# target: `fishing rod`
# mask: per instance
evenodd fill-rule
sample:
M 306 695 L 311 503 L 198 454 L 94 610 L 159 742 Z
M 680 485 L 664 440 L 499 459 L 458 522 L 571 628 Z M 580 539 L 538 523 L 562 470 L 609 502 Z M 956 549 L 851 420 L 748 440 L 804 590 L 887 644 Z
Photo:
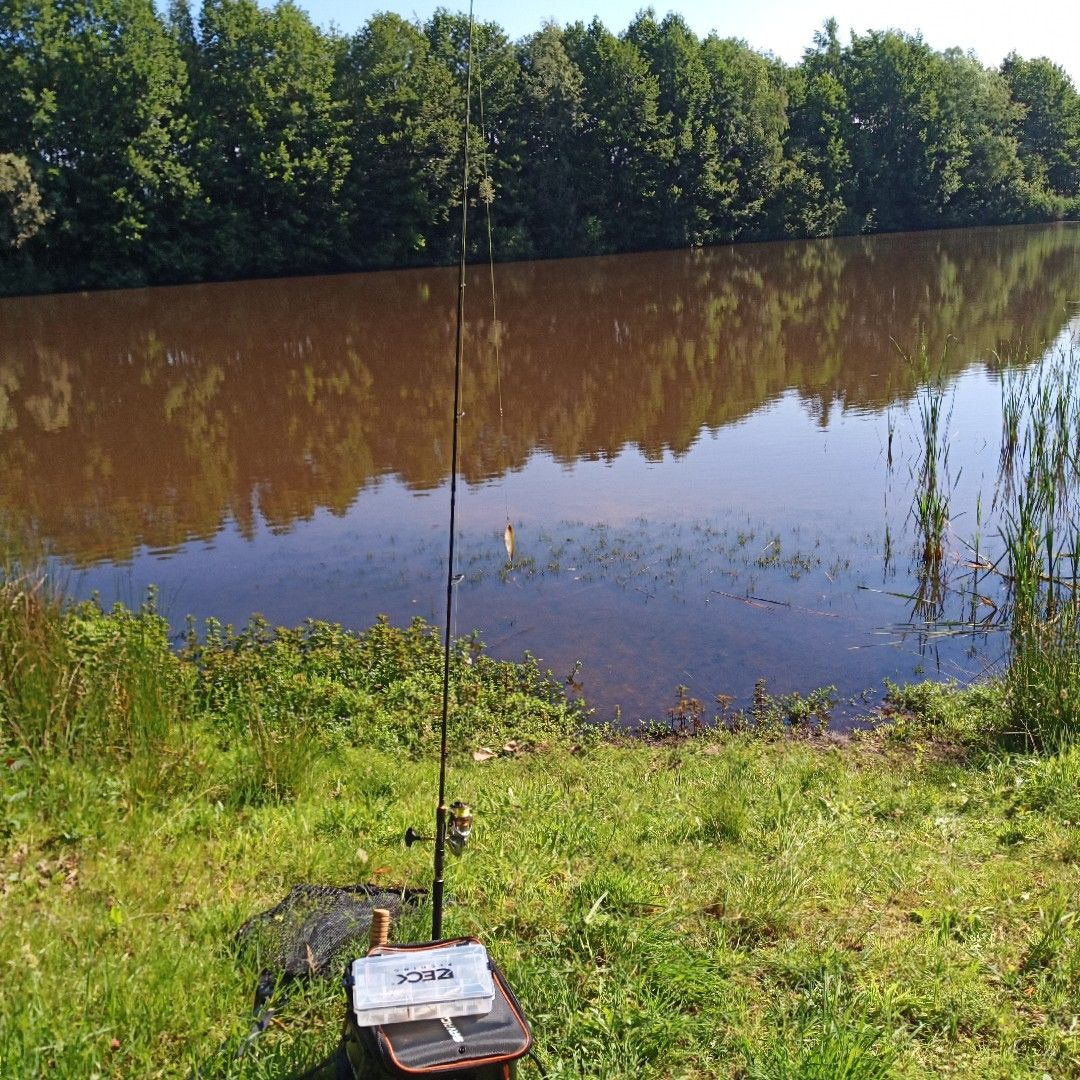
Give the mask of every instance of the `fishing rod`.
M 450 478 L 449 531 L 447 566 L 440 731 L 439 781 L 435 836 L 425 836 L 410 827 L 404 836 L 407 847 L 419 841 L 434 841 L 434 863 L 432 893 L 432 941 L 441 941 L 445 893 L 444 874 L 446 849 L 457 855 L 463 851 L 471 832 L 473 817 L 469 805 L 459 801 L 446 806 L 446 778 L 448 755 L 448 728 L 450 701 L 450 674 L 452 651 L 454 589 L 460 578 L 455 573 L 456 514 L 460 451 L 461 392 L 464 351 L 466 268 L 468 236 L 468 196 L 475 40 L 475 24 L 472 0 L 469 11 L 461 186 L 461 216 L 455 346 L 453 415 Z M 496 297 L 491 206 L 494 196 L 488 166 L 482 80 L 477 80 L 480 122 L 482 182 L 480 186 L 480 199 L 485 203 L 494 351 L 498 391 L 500 447 L 505 447 L 498 318 Z M 513 566 L 515 536 L 507 502 L 504 538 L 509 568 Z
M 350 963 L 344 981 L 349 1001 L 342 1046 L 355 1077 L 374 1075 L 387 1078 L 430 1077 L 442 1080 L 512 1080 L 516 1075 L 516 1063 L 533 1049 L 531 1029 L 509 985 L 481 942 L 471 937 L 443 940 L 444 874 L 446 849 L 460 855 L 471 833 L 473 813 L 463 802 L 446 803 L 455 562 L 457 485 L 459 465 L 466 273 L 471 106 L 474 57 L 474 14 L 470 0 L 461 189 L 461 228 L 458 273 L 445 625 L 444 629 L 439 774 L 432 892 L 432 941 L 418 944 L 388 944 L 389 912 L 372 924 L 368 954 Z M 505 540 L 512 563 L 513 532 L 508 519 Z M 431 841 L 409 828 L 404 842 Z M 485 160 L 484 201 L 491 193 Z
M 448 753 L 448 727 L 455 555 L 456 501 L 460 443 L 461 389 L 464 343 L 464 313 L 468 212 L 468 187 L 473 58 L 474 17 L 472 0 L 470 0 L 469 15 L 468 56 L 464 117 L 461 195 L 461 218 L 454 376 L 454 389 L 446 597 L 440 738 L 439 780 L 432 894 L 432 941 L 442 941 L 444 897 L 444 870 L 447 836 L 446 776 Z M 460 833 L 466 815 L 460 813 L 455 819 L 455 829 Z M 471 828 L 471 814 L 467 821 Z
M 426 1077 L 436 1080 L 514 1080 L 518 1061 L 533 1050 L 531 1028 L 503 974 L 480 941 L 473 937 L 442 938 L 445 851 L 462 854 L 474 823 L 470 808 L 461 802 L 446 804 L 455 557 L 457 484 L 459 469 L 468 211 L 469 153 L 474 53 L 474 15 L 470 0 L 461 192 L 461 230 L 458 275 L 445 627 L 444 631 L 438 799 L 435 837 L 421 836 L 410 827 L 405 834 L 405 845 L 434 840 L 431 942 L 390 944 L 390 922 L 418 890 L 386 891 L 374 886 L 297 885 L 281 903 L 248 921 L 240 933 L 267 931 L 278 945 L 283 976 L 322 974 L 345 944 L 355 944 L 358 928 L 369 927 L 368 953 L 348 962 L 343 981 L 347 1002 L 342 1035 L 335 1053 L 296 1080 L 330 1080 L 330 1076 L 387 1080 Z M 252 1032 L 241 1045 L 238 1057 L 276 1019 L 269 998 L 278 984 L 270 967 L 260 974 Z M 492 266 L 492 319 L 496 323 L 493 258 L 489 215 L 489 256 Z M 505 540 L 511 565 L 513 560 L 513 532 L 508 513 Z M 482 196 L 490 206 L 490 181 L 481 186 Z M 481 98 L 481 139 L 486 139 Z M 298 957 L 300 973 L 288 967 Z

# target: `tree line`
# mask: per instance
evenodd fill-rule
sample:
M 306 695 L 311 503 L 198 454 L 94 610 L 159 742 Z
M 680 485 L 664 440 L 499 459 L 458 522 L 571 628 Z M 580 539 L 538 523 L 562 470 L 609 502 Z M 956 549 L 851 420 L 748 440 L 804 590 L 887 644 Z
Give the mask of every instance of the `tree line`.
M 290 0 L 263 9 L 253 0 L 204 0 L 196 18 L 185 0 L 159 14 L 152 0 L 3 0 L 0 17 L 0 292 L 22 292 L 416 265 L 452 261 L 456 244 L 469 32 L 466 17 L 440 9 L 424 24 L 378 13 L 352 36 L 319 28 Z M 697 36 L 680 16 L 645 10 L 619 35 L 600 23 L 549 24 L 515 43 L 492 21 L 475 26 L 471 199 L 490 204 L 496 251 L 501 258 L 551 257 L 765 239 L 1053 219 L 1080 215 L 1080 96 L 1067 74 L 1049 61 L 1011 55 L 996 69 L 957 49 L 934 51 L 918 36 L 887 29 L 841 40 L 835 20 L 826 23 L 796 66 L 757 52 L 739 40 Z M 473 230 L 473 252 L 487 247 L 484 228 Z

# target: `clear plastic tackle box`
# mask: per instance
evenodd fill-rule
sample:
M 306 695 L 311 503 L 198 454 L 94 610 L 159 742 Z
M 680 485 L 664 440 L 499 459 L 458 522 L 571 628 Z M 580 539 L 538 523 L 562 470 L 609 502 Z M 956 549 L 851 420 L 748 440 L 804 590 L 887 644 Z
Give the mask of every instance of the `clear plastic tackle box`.
M 353 1008 L 358 1026 L 364 1027 L 412 1021 L 484 1014 L 492 1010 L 495 989 L 486 949 L 481 943 L 470 943 L 453 948 L 437 947 L 378 954 L 354 960 L 351 966 Z

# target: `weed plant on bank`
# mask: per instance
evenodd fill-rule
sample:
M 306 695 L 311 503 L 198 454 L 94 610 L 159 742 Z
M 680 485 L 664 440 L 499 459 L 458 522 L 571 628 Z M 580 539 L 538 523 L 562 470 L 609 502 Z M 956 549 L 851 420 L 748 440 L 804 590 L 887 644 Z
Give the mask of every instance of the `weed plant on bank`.
M 1080 751 L 1028 757 L 971 749 L 990 705 L 940 688 L 902 702 L 906 718 L 892 741 L 870 736 L 841 748 L 813 736 L 827 692 L 788 702 L 804 737 L 782 739 L 784 703 L 760 690 L 745 724 L 693 731 L 694 701 L 682 693 L 664 740 L 622 740 L 582 732 L 583 715 L 531 664 L 496 663 L 467 641 L 455 652 L 452 792 L 477 808 L 474 847 L 450 867 L 446 932 L 481 934 L 520 994 L 552 1077 L 785 1077 L 1066 1076 L 1078 1073 Z M 302 987 L 266 1033 L 240 1058 L 259 964 L 234 944 L 238 926 L 303 881 L 428 885 L 430 852 L 401 844 L 406 828 L 432 819 L 440 665 L 438 637 L 420 623 L 401 630 L 382 623 L 357 636 L 321 623 L 273 633 L 259 620 L 237 633 L 215 625 L 176 655 L 152 603 L 137 612 L 65 605 L 41 582 L 10 578 L 3 583 L 0 788 L 0 1075 L 73 1077 L 286 1077 L 326 1056 L 335 1044 L 345 999 L 334 981 Z M 399 940 L 424 938 L 430 914 L 421 908 L 394 930 Z

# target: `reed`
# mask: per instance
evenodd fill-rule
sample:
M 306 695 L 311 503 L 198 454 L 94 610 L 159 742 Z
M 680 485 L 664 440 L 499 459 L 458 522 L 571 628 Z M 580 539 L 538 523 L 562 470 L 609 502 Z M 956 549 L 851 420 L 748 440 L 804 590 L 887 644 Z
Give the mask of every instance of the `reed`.
M 1036 748 L 1054 748 L 1080 733 L 1080 618 L 1078 589 L 1080 562 L 1080 439 L 1080 390 L 1074 370 L 1080 359 L 1075 344 L 1022 374 L 1012 371 L 1003 380 L 1001 478 L 999 493 L 1005 577 L 1008 585 L 1011 658 L 1006 681 L 1014 732 Z
M 918 582 L 913 617 L 921 621 L 934 622 L 942 617 L 947 586 L 945 578 L 945 539 L 950 522 L 952 488 L 957 478 L 949 474 L 949 448 L 952 402 L 947 396 L 944 375 L 933 373 L 923 340 L 915 358 L 906 358 L 917 372 L 918 384 L 916 400 L 918 459 L 910 470 L 913 486 L 911 513 L 916 537 L 916 558 Z
M 1001 384 L 1001 436 L 998 479 L 992 505 L 997 523 L 1000 557 L 993 564 L 986 559 L 982 494 L 977 497 L 975 534 L 969 545 L 973 567 L 968 627 L 979 623 L 980 579 L 997 573 L 1005 584 L 1005 603 L 993 606 L 993 619 L 1008 633 L 1010 646 L 1004 688 L 1009 710 L 1009 733 L 1030 749 L 1053 750 L 1080 733 L 1080 479 L 1080 348 L 1076 341 L 1034 363 L 1020 348 L 1009 354 Z M 940 620 L 950 587 L 945 574 L 945 534 L 949 526 L 951 492 L 958 478 L 949 471 L 950 408 L 942 379 L 931 377 L 924 349 L 918 355 L 921 386 L 916 395 L 919 456 L 910 470 L 914 485 L 911 514 L 916 536 L 915 614 L 927 623 Z
M 108 614 L 95 603 L 68 604 L 43 571 L 9 566 L 0 579 L 0 746 L 9 754 L 25 757 L 42 777 L 59 764 L 88 763 L 103 764 L 128 797 L 155 797 L 187 784 L 183 762 L 190 750 L 192 728 L 182 721 L 189 710 L 193 672 L 185 669 L 170 648 L 167 621 L 155 612 L 153 593 L 139 612 L 118 607 Z
M 1001 441 L 999 456 L 999 489 L 1008 492 L 1014 468 L 1016 454 L 1019 443 L 1021 419 L 1024 413 L 1023 402 L 1023 382 L 1022 371 L 1011 357 L 1005 364 L 1002 381 L 1002 418 Z

